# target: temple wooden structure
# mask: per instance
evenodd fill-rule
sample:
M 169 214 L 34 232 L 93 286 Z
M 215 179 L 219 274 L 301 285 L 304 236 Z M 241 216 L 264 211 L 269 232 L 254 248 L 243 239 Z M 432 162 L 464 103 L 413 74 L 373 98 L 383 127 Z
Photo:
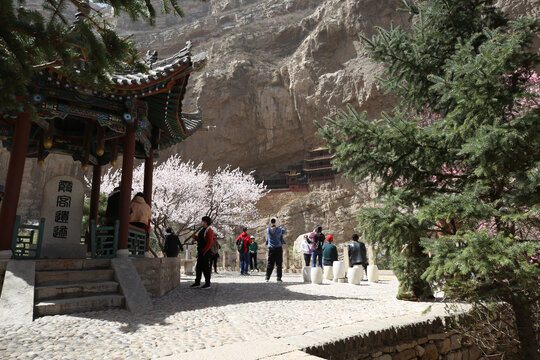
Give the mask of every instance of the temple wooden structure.
M 36 72 L 30 88 L 31 99 L 19 99 L 22 109 L 29 109 L 26 105 L 31 104 L 34 109 L 17 112 L 0 111 L 0 141 L 10 152 L 10 158 L 5 186 L 5 195 L 0 212 L 0 258 L 12 257 L 12 241 L 18 231 L 16 227 L 16 214 L 26 158 L 36 158 L 40 165 L 49 154 L 61 154 L 71 156 L 74 161 L 80 162 L 83 170 L 93 166 L 90 219 L 97 223 L 102 166 L 109 163 L 115 166 L 118 156 L 122 156 L 122 166 L 119 225 L 115 232 L 117 239 L 117 251 L 113 256 L 128 256 L 129 215 L 134 159 L 145 159 L 144 193 L 147 201 L 151 205 L 153 162 L 157 153 L 181 142 L 196 131 L 202 124 L 201 113 L 188 114 L 182 113 L 182 104 L 190 73 L 203 66 L 205 59 L 194 61 L 191 55 L 191 42 L 185 47 L 173 56 L 150 64 L 150 70 L 142 73 L 118 73 L 111 76 L 112 86 L 107 90 L 96 90 L 73 82 L 68 75 L 61 73 L 57 68 L 45 66 Z

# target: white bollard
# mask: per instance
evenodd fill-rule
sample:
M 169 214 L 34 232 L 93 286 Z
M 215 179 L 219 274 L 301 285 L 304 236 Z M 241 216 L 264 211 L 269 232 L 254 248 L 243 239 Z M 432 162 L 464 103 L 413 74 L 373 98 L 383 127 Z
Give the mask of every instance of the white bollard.
M 362 278 L 363 272 L 362 270 L 356 267 L 352 267 L 354 268 L 349 268 L 347 272 L 347 279 L 349 284 L 359 285 Z
M 364 275 L 368 276 L 367 275 L 367 273 L 366 275 L 364 269 L 362 265 L 355 265 L 352 267 L 357 268 L 360 270 L 360 280 L 361 282 L 364 278 Z
M 328 280 L 332 280 L 333 278 L 333 266 L 324 266 L 323 272 L 324 271 L 323 279 Z
M 341 279 L 345 278 L 346 272 L 344 261 L 334 261 L 333 264 L 333 278 L 336 283 L 340 279 Z
M 323 276 L 322 268 L 318 267 L 312 267 L 310 277 L 311 275 L 311 283 L 314 284 L 322 284 Z
M 379 278 L 379 273 L 377 265 L 368 265 L 367 269 L 367 273 L 368 281 L 371 282 L 378 282 Z
M 302 269 L 302 273 L 304 283 L 305 282 L 311 282 L 311 267 L 309 266 L 305 266 Z

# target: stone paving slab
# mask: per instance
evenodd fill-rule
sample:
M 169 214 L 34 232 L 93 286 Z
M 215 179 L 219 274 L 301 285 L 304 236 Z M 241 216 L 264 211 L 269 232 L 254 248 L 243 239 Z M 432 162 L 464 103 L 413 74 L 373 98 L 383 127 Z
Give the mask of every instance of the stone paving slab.
M 221 273 L 212 277 L 211 289 L 189 288 L 194 277 L 183 278 L 181 285 L 161 298 L 153 299 L 153 310 L 137 314 L 124 310 L 112 310 L 43 317 L 27 325 L 0 325 L 0 359 L 160 359 L 191 359 L 199 354 L 214 354 L 213 359 L 220 359 L 222 353 L 238 351 L 236 359 L 243 358 L 266 343 L 271 344 L 271 352 L 254 353 L 252 358 L 292 357 L 294 352 L 302 348 L 394 325 L 422 321 L 445 313 L 445 303 L 404 302 L 396 299 L 398 284 L 396 280 L 383 280 L 378 283 L 363 281 L 361 285 L 328 282 L 321 285 L 304 284 L 300 274 L 285 274 L 282 283 L 264 281 L 264 275 L 260 272 L 250 276 L 241 276 L 237 273 Z M 422 312 L 431 306 L 429 313 Z
M 221 360 L 237 360 L 240 358 L 243 360 L 250 360 L 265 359 L 270 357 L 283 356 L 297 351 L 296 347 L 291 346 L 280 340 L 272 338 L 256 338 L 249 341 L 225 345 L 218 348 L 213 348 L 195 351 L 163 358 L 163 360 L 169 359 L 180 360 L 214 360 L 218 358 Z

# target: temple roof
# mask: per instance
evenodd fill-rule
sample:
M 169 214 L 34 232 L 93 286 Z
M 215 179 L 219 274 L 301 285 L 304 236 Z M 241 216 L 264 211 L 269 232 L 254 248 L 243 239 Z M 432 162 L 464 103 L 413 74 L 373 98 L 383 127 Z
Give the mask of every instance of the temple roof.
M 125 131 L 127 122 L 136 123 L 137 157 L 147 156 L 150 149 L 159 151 L 170 147 L 181 142 L 202 126 L 202 114 L 200 109 L 195 113 L 190 114 L 182 112 L 182 104 L 190 73 L 201 69 L 206 64 L 206 53 L 191 58 L 191 43 L 187 42 L 185 47 L 171 57 L 151 63 L 147 72 L 116 73 L 111 76 L 112 86 L 103 90 L 92 89 L 80 84 L 76 84 L 55 66 L 45 66 L 40 68 L 31 87 L 32 103 L 36 106 L 38 118 L 33 121 L 45 134 L 52 123 L 54 130 L 54 146 L 44 152 L 56 152 L 73 155 L 74 159 L 83 159 L 82 139 L 89 137 L 94 141 L 99 137 L 105 140 L 105 153 L 103 161 L 96 154 L 97 145 L 90 146 L 90 157 L 87 153 L 84 158 L 89 159 L 89 163 L 103 162 L 108 157 L 114 157 L 117 150 L 122 153 L 122 136 Z M 15 114 L 2 113 L 0 109 L 0 137 L 9 148 L 13 131 Z M 34 131 L 29 144 L 29 155 L 42 156 L 40 133 Z M 102 128 L 100 135 L 96 133 L 97 129 L 88 130 L 88 120 Z M 114 139 L 120 142 L 118 147 L 112 143 Z

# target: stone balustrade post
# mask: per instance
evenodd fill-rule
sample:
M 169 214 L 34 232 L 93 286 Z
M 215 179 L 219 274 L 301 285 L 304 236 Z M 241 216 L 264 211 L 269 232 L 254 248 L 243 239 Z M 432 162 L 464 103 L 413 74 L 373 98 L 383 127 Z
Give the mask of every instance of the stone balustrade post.
M 344 258 L 345 268 L 349 268 L 350 267 L 349 254 L 349 246 L 347 245 L 346 244 L 343 248 Z

